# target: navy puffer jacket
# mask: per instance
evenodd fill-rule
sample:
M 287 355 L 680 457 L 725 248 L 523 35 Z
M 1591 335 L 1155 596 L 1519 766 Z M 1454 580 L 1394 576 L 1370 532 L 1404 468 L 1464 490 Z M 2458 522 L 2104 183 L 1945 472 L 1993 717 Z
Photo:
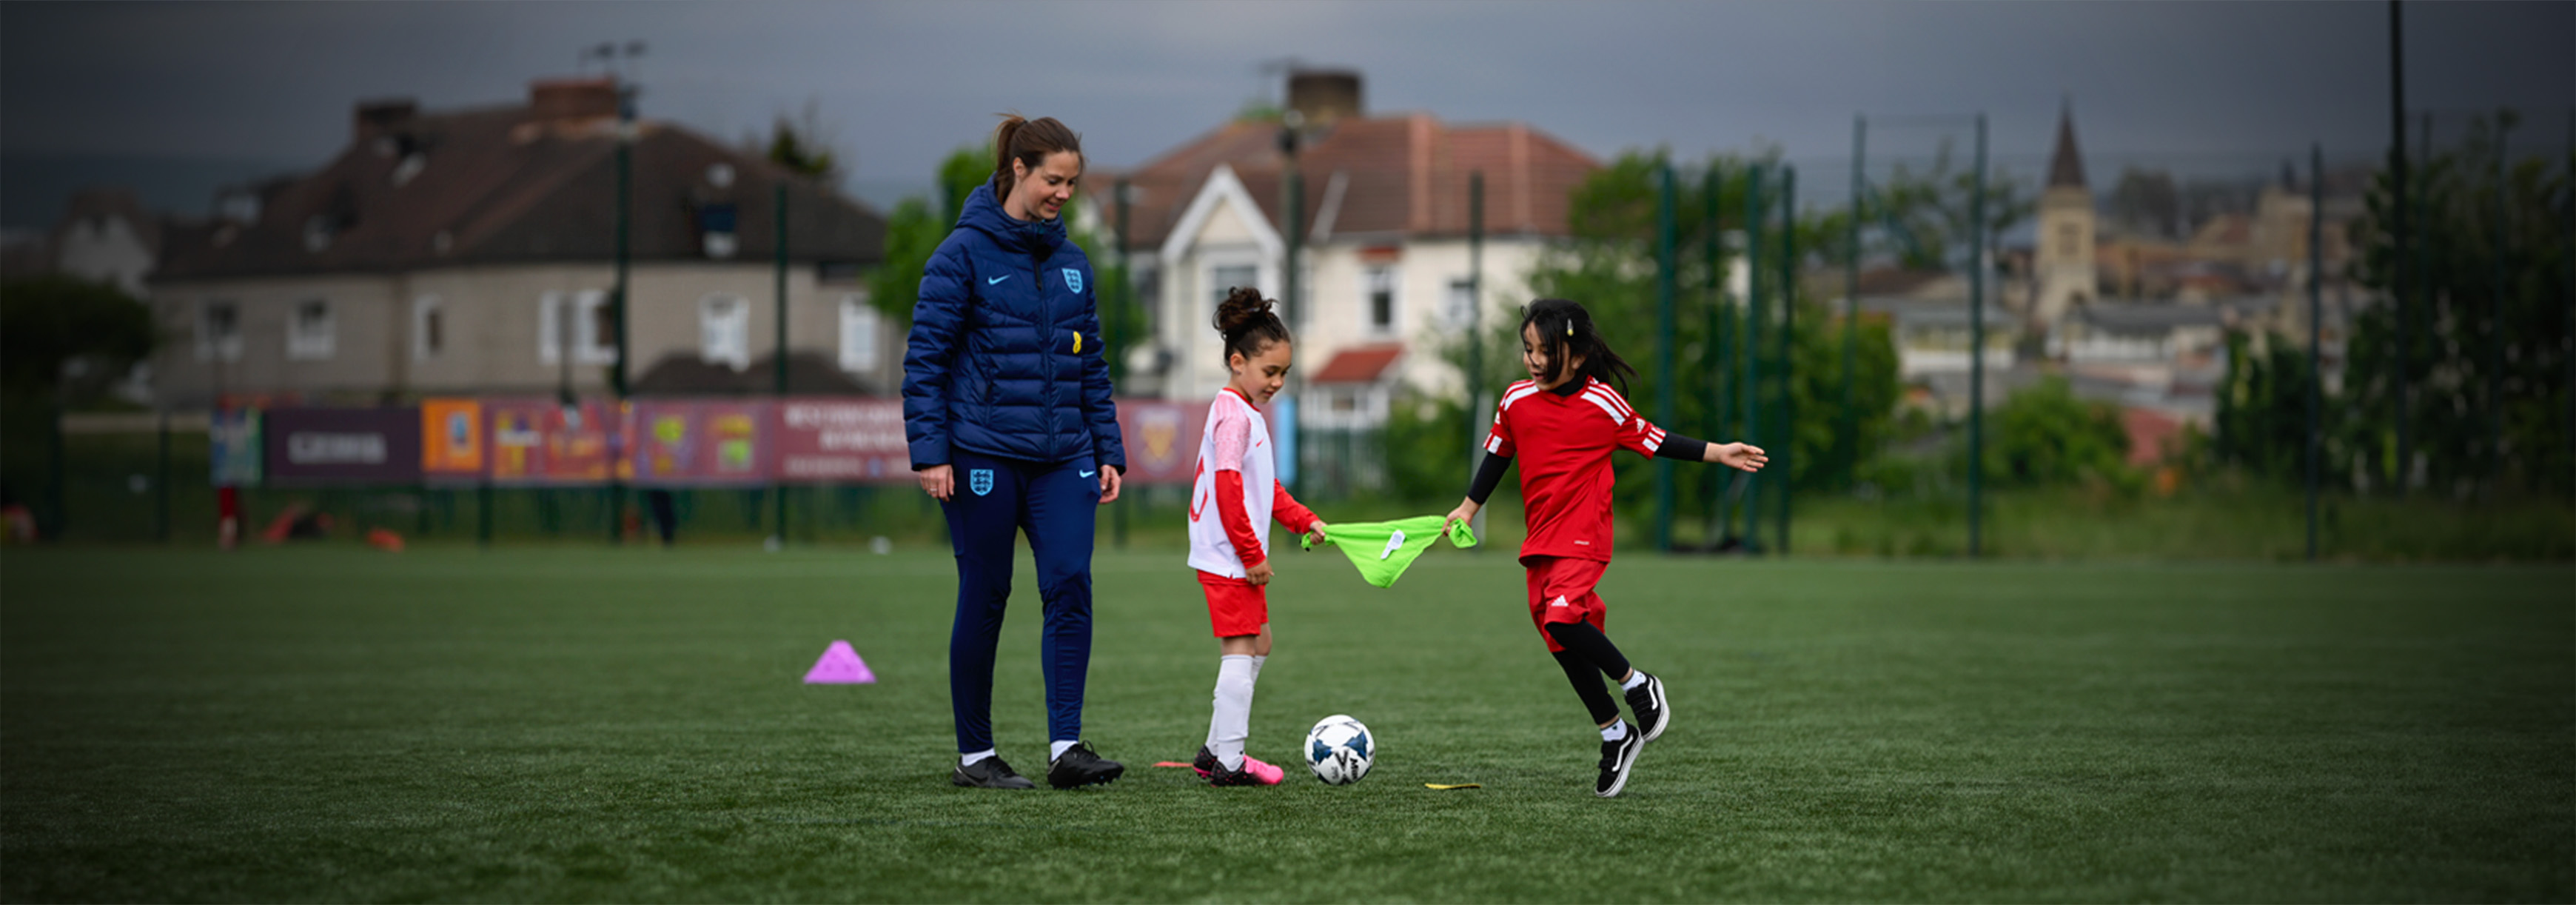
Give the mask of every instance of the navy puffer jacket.
M 926 264 L 909 333 L 902 390 L 910 458 L 915 471 L 951 463 L 951 448 L 1031 462 L 1062 463 L 1088 457 L 1101 466 L 1125 470 L 1124 454 L 1101 337 L 1093 272 L 1083 251 L 1067 238 L 1062 220 L 1022 222 L 1003 214 L 990 183 L 971 193 L 954 229 Z

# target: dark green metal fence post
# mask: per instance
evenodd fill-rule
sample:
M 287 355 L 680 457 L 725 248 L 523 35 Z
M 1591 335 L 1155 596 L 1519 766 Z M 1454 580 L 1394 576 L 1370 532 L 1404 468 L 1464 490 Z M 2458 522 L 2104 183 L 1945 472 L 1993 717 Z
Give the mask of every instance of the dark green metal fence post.
M 1790 532 L 1797 431 L 1797 414 L 1794 358 L 1796 350 L 1795 314 L 1800 291 L 1796 227 L 1796 169 L 1785 164 L 1782 172 L 1780 290 L 1782 321 L 1779 340 L 1778 368 L 1780 441 L 1773 465 L 1778 471 L 1777 552 L 1784 557 L 1791 551 Z
M 2323 177 L 2321 144 L 2312 145 L 2311 171 L 2308 294 L 2310 328 L 2305 467 L 2307 515 L 2306 553 L 2310 563 L 2318 559 L 2318 523 L 2321 440 L 2319 429 L 2322 387 L 2321 350 L 2322 223 Z
M 1846 308 L 1844 314 L 1842 360 L 1839 388 L 1836 458 L 1842 486 L 1847 491 L 1854 485 L 1859 451 L 1856 416 L 1853 410 L 1852 391 L 1855 377 L 1857 321 L 1860 312 L 1858 279 L 1862 253 L 1861 230 L 1865 193 L 1865 117 L 1855 116 L 1850 202 L 1845 267 Z
M 166 544 L 171 538 L 171 421 L 169 412 L 163 408 L 158 414 L 156 455 L 155 494 L 155 539 Z
M 1123 381 L 1125 352 L 1130 339 L 1127 318 L 1132 304 L 1132 261 L 1129 243 L 1131 186 L 1124 177 L 1113 185 L 1115 243 L 1117 255 L 1116 281 L 1109 337 L 1105 337 L 1101 354 L 1107 356 L 1113 387 Z M 1130 494 L 1122 492 L 1112 511 L 1114 548 L 1123 550 L 1127 547 Z
M 2508 124 L 2505 112 L 2500 110 L 2492 121 L 2496 146 L 2493 167 L 2494 187 L 2490 253 L 2492 297 L 2486 310 L 2485 337 L 2486 442 L 2478 485 L 2481 497 L 2486 496 L 2503 467 L 2504 432 L 2503 411 L 2508 403 L 2504 397 L 2504 335 L 2509 289 L 2508 271 L 2511 241 L 2509 232 L 2507 138 Z
M 1722 169 L 1713 161 L 1703 175 L 1703 224 L 1701 238 L 1704 265 L 1702 293 L 1706 323 L 1705 353 L 1700 370 L 1708 381 L 1708 415 L 1702 426 L 1710 443 L 1728 441 L 1726 379 L 1729 308 L 1723 293 L 1723 269 L 1720 248 L 1722 233 L 1720 226 Z M 1728 478 L 1724 470 L 1705 471 L 1707 487 L 1704 540 L 1709 550 L 1715 550 L 1727 534 L 1723 509 Z
M 495 499 L 491 483 L 486 479 L 477 484 L 477 545 L 488 547 L 492 540 L 493 532 Z
M 1969 394 L 1968 557 L 1975 558 L 1981 554 L 1983 451 L 1985 253 L 1986 231 L 1987 123 L 1984 113 L 1976 116 L 1974 167 L 1972 175 L 1970 277 L 1971 370 Z
M 1759 387 L 1762 375 L 1761 360 L 1763 277 L 1761 238 L 1764 220 L 1762 209 L 1764 167 L 1759 163 L 1748 166 L 1745 178 L 1745 259 L 1748 278 L 1744 312 L 1743 351 L 1744 377 L 1740 389 L 1745 441 L 1761 448 L 1768 442 L 1760 417 Z M 1744 483 L 1745 491 L 1739 507 L 1744 516 L 1743 547 L 1749 553 L 1759 553 L 1759 505 L 1761 480 L 1756 475 Z
M 774 186 L 774 338 L 773 395 L 781 406 L 788 392 L 788 325 L 787 281 L 789 264 L 788 185 L 782 177 Z M 771 485 L 776 504 L 773 536 L 780 549 L 788 543 L 788 489 L 784 479 L 774 476 Z
M 1656 246 L 1657 266 L 1656 420 L 1666 426 L 1675 422 L 1676 395 L 1673 381 L 1676 322 L 1675 304 L 1677 268 L 1674 184 L 1674 173 L 1669 160 L 1659 165 Z M 1656 491 L 1655 542 L 1658 551 L 1672 551 L 1672 523 L 1675 498 L 1673 460 L 1657 457 L 1654 471 Z
M 2391 220 L 2392 255 L 2390 259 L 2392 300 L 2396 308 L 2394 316 L 2395 371 L 2395 456 L 2392 473 L 2400 497 L 2408 494 L 2411 453 L 2410 411 L 2412 348 L 2412 310 L 2409 218 L 2411 202 L 2406 144 L 2407 115 L 2404 98 L 2402 7 L 2394 0 L 2388 3 L 2392 118 L 2392 143 L 2390 148 Z M 2429 117 L 2426 124 L 2429 141 Z
M 613 361 L 609 373 L 611 398 L 606 429 L 623 431 L 623 405 L 628 393 L 629 307 L 632 218 L 632 149 L 635 133 L 633 86 L 621 82 L 618 88 L 619 118 L 614 158 L 615 176 L 614 220 L 614 289 L 609 300 L 614 343 Z M 624 488 L 613 460 L 610 464 L 606 492 L 608 532 L 612 545 L 622 544 Z M 610 448 L 624 455 L 616 433 L 610 433 Z
M 1469 174 L 1469 241 L 1468 308 L 1466 321 L 1468 373 L 1465 382 L 1467 407 L 1463 419 L 1469 431 L 1468 461 L 1471 474 L 1477 466 L 1483 438 L 1490 428 L 1490 412 L 1484 401 L 1484 350 L 1482 286 L 1482 255 L 1484 235 L 1484 176 L 1480 169 Z M 1481 508 L 1470 527 L 1479 535 L 1483 534 L 1485 522 Z M 1481 554 L 1484 547 L 1470 548 Z

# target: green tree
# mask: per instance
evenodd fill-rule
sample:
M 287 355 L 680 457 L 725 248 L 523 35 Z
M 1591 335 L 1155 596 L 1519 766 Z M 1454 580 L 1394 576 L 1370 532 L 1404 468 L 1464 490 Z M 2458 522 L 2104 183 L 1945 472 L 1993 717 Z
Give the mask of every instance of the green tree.
M 2340 392 L 2323 398 L 2324 474 L 2337 485 L 2378 492 L 2405 482 L 2458 496 L 2523 488 L 2564 495 L 2576 479 L 2576 406 L 2571 406 L 2576 309 L 2571 309 L 2569 213 L 2576 189 L 2568 177 L 2576 158 L 2554 166 L 2537 154 L 2498 167 L 2499 131 L 2511 127 L 2509 111 L 2473 121 L 2461 143 L 2412 164 L 2408 185 L 2410 314 L 2401 322 L 2399 305 L 2369 304 L 2354 319 Z M 2306 356 L 2276 341 L 2271 354 L 2233 355 L 2216 446 L 2221 459 L 2269 476 L 2294 479 L 2304 473 Z M 2351 276 L 2384 298 L 2391 292 L 2399 252 L 2387 227 L 2398 201 L 2384 171 L 2365 194 L 2365 214 L 2350 225 L 2358 255 Z M 2396 435 L 2402 420 L 2413 448 L 2413 461 L 2398 462 Z M 2403 412 L 2398 405 L 2400 378 L 2409 391 Z
M 148 356 L 158 337 L 148 307 L 112 285 L 63 275 L 48 275 L 0 284 L 0 387 L 12 399 L 81 402 L 96 398 Z
M 2095 478 L 2125 483 L 2133 476 L 2125 463 L 2129 442 L 2116 405 L 2077 399 L 2065 378 L 2051 377 L 2015 393 L 1992 412 L 1993 439 L 1984 452 L 1986 476 L 2001 486 L 2039 486 Z
M 992 152 L 989 144 L 960 146 L 944 159 L 937 175 L 937 200 L 906 197 L 889 215 L 884 262 L 869 276 L 871 302 L 885 315 L 908 328 L 926 263 L 953 227 L 969 194 L 991 176 Z
M 826 185 L 838 184 L 844 171 L 833 145 L 832 129 L 821 119 L 817 102 L 809 100 L 799 116 L 792 118 L 783 113 L 774 118 L 769 137 L 761 146 L 764 157 L 794 172 Z

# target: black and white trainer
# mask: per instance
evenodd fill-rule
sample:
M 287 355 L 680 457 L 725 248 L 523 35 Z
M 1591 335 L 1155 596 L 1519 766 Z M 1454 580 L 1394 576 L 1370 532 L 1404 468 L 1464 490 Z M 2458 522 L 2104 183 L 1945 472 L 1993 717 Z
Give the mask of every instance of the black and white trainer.
M 1643 733 L 1633 724 L 1626 724 L 1626 733 L 1620 740 L 1602 742 L 1602 758 L 1599 763 L 1599 774 L 1596 784 L 1596 795 L 1600 797 L 1614 797 L 1620 794 L 1629 778 L 1634 762 L 1644 743 Z
M 1059 789 L 1068 789 L 1111 782 L 1123 774 L 1123 764 L 1100 758 L 1086 742 L 1078 742 L 1052 761 L 1047 776 L 1050 785 Z
M 958 767 L 952 776 L 953 786 L 1002 789 L 1034 789 L 1035 783 L 1017 773 L 997 755 L 981 759 L 972 764 Z
M 1654 741 L 1663 733 L 1667 725 L 1669 714 L 1664 685 L 1659 678 L 1639 670 L 1646 680 L 1634 689 L 1625 690 L 1624 695 L 1631 708 L 1638 726 L 1644 730 L 1643 741 Z

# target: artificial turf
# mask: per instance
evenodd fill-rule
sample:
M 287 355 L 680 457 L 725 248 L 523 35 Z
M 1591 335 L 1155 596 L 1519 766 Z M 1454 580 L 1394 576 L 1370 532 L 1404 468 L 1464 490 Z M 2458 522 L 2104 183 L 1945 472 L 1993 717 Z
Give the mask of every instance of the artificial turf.
M 1669 683 L 1674 726 L 1646 750 L 1622 799 L 1589 794 L 1598 738 L 1526 618 L 1520 572 L 1506 553 L 1434 552 L 1389 591 L 1366 587 L 1337 555 L 1286 556 L 1271 598 L 1278 642 L 1254 704 L 1252 753 L 1291 767 L 1281 788 L 1213 789 L 1157 760 L 1187 760 L 1203 737 L 1217 659 L 1195 583 L 1175 552 L 1101 554 L 1086 736 L 1130 772 L 1106 789 L 1017 792 L 955 789 L 945 663 L 954 568 L 943 552 L 536 549 L 207 553 L 13 549 L 0 562 L 0 899 L 33 900 L 1496 900 L 2402 901 L 2576 899 L 2576 569 L 1719 562 L 1628 554 L 1609 571 L 1610 636 Z M 994 720 L 1003 755 L 1032 776 L 1045 767 L 1033 583 L 1024 562 L 1002 651 Z M 1304 775 L 1293 752 L 1307 724 L 1336 711 L 1367 721 L 1382 747 L 1374 772 L 1354 787 L 1325 787 Z M 804 686 L 799 677 L 833 638 L 849 638 L 880 678 L 873 686 Z

